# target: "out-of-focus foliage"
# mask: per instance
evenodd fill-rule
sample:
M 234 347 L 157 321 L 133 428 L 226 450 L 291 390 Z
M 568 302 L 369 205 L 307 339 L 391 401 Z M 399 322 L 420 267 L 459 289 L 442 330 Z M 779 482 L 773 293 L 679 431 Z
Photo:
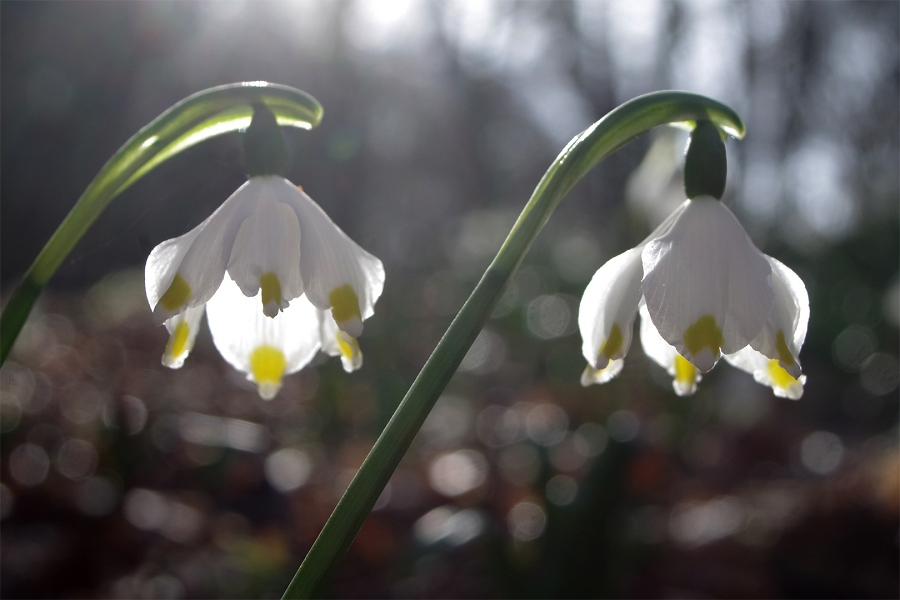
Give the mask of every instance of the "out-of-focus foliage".
M 578 299 L 590 276 L 606 259 L 641 240 L 680 197 L 681 133 L 661 132 L 624 148 L 577 186 L 542 233 L 508 293 L 442 398 L 343 563 L 328 593 L 344 597 L 627 596 L 896 597 L 900 460 L 897 443 L 898 327 L 898 4 L 883 2 L 286 2 L 0 3 L 1 284 L 5 295 L 107 157 L 139 127 L 177 100 L 203 87 L 259 78 L 305 89 L 324 103 L 325 121 L 313 132 L 288 132 L 292 180 L 303 186 L 356 241 L 386 262 L 386 291 L 361 340 L 367 364 L 349 377 L 332 360 L 288 378 L 280 395 L 267 404 L 218 357 L 207 335 L 180 372 L 158 365 L 167 334 L 151 325 L 139 271 L 152 245 L 186 231 L 210 213 L 243 180 L 238 137 L 210 141 L 145 178 L 116 201 L 63 266 L 0 375 L 0 542 L 0 592 L 6 597 L 267 597 L 279 595 L 384 423 L 497 248 L 543 171 L 566 141 L 623 100 L 656 89 L 677 88 L 709 95 L 734 107 L 748 124 L 746 140 L 728 143 L 730 174 L 725 197 L 762 250 L 793 267 L 809 287 L 813 317 L 802 360 L 810 381 L 800 402 L 781 400 L 726 364 L 707 375 L 693 398 L 677 398 L 661 370 L 633 350 L 618 381 L 584 390 L 577 383 L 583 364 L 574 325 Z

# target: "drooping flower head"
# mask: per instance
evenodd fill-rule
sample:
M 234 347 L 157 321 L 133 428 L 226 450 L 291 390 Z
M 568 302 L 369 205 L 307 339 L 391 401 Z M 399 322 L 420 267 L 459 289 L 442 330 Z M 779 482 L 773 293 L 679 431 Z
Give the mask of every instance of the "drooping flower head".
M 611 259 L 597 271 L 585 291 L 579 311 L 579 325 L 583 339 L 583 353 L 589 364 L 581 380 L 584 385 L 607 382 L 621 371 L 623 359 L 631 343 L 635 314 L 641 313 L 641 341 L 647 355 L 673 375 L 673 387 L 680 396 L 693 393 L 702 373 L 711 370 L 723 355 L 732 364 L 753 374 L 756 380 L 772 387 L 777 395 L 797 399 L 801 395 L 805 377 L 800 371 L 799 352 L 805 337 L 809 315 L 808 296 L 800 278 L 782 263 L 758 251 L 730 210 L 718 200 L 724 190 L 725 154 L 720 134 L 713 124 L 700 123 L 692 135 L 685 161 L 686 199 L 643 243 Z
M 319 349 L 342 356 L 345 370 L 352 371 L 361 366 L 362 357 L 356 339 L 362 332 L 364 320 L 371 316 L 385 280 L 382 263 L 347 237 L 309 196 L 282 176 L 284 165 L 283 142 L 273 115 L 263 106 L 255 106 L 253 120 L 245 135 L 245 155 L 250 178 L 207 219 L 186 234 L 157 245 L 150 254 L 145 269 L 146 293 L 156 321 L 165 324 L 171 335 L 162 363 L 175 369 L 181 366 L 192 348 L 205 307 L 214 343 L 227 361 L 257 383 L 262 397 L 272 398 L 280 387 L 282 377 L 307 365 Z

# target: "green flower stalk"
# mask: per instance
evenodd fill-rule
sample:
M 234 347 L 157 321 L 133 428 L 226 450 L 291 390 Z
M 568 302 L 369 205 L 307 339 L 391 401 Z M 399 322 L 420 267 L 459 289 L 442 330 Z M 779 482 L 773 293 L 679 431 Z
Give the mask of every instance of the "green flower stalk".
M 581 178 L 604 158 L 638 135 L 658 125 L 675 124 L 693 129 L 700 123 L 713 124 L 717 136 L 719 131 L 740 138 L 744 133 L 744 126 L 738 115 L 727 106 L 700 95 L 674 91 L 665 91 L 644 95 L 619 106 L 574 139 L 566 146 L 544 175 L 496 256 L 426 363 L 355 476 L 285 592 L 284 598 L 309 598 L 321 595 L 322 588 L 350 545 L 425 419 L 494 309 L 535 238 L 560 201 Z

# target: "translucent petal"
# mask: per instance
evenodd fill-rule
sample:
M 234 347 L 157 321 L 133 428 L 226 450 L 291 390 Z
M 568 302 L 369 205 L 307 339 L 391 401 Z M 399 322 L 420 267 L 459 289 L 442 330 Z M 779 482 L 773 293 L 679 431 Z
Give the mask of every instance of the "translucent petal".
M 251 179 L 248 185 L 247 198 L 253 197 L 253 211 L 242 223 L 234 241 L 228 265 L 228 272 L 246 296 L 256 296 L 262 284 L 263 291 L 262 308 L 269 317 L 273 316 L 288 306 L 289 302 L 303 293 L 303 283 L 300 271 L 301 233 L 299 222 L 290 201 L 284 198 L 285 194 L 295 195 L 300 192 L 284 178 L 275 176 L 265 176 Z
M 598 270 L 586 288 L 580 304 L 578 322 L 583 341 L 582 347 L 583 355 L 594 370 L 604 370 L 610 360 L 621 359 L 628 351 L 632 338 L 633 324 L 641 294 L 640 284 L 642 272 L 640 248 L 633 248 L 611 259 Z
M 361 248 L 339 229 L 317 204 L 303 192 L 295 188 L 295 193 L 291 195 L 291 202 L 300 224 L 301 232 L 300 268 L 306 295 L 313 304 L 321 310 L 334 309 L 333 315 L 340 328 L 355 338 L 362 333 L 362 321 L 373 314 L 375 304 L 382 291 L 384 280 L 384 270 L 381 261 Z
M 170 368 L 176 369 L 181 367 L 194 345 L 202 317 L 205 311 L 205 304 L 195 307 L 191 307 L 166 321 L 165 325 L 170 335 L 162 360 L 162 364 Z
M 701 197 L 690 201 L 665 235 L 647 243 L 642 252 L 643 278 L 641 287 L 652 321 L 663 338 L 703 372 L 712 368 L 722 353 L 733 353 L 745 346 L 758 335 L 772 310 L 774 295 L 770 282 L 771 268 L 763 255 L 753 244 L 730 210 L 712 197 Z
M 602 369 L 597 369 L 588 364 L 582 374 L 580 382 L 583 387 L 587 387 L 593 384 L 603 384 L 615 378 L 623 369 L 624 363 L 624 359 L 615 359 L 608 362 L 606 366 Z
M 640 325 L 640 335 L 642 346 L 646 355 L 665 369 L 673 378 L 673 388 L 679 396 L 692 395 L 696 390 L 697 383 L 702 379 L 699 370 L 680 355 L 677 350 L 663 339 L 650 318 L 646 305 L 641 302 L 640 311 L 641 318 Z
M 211 298 L 222 282 L 236 234 L 243 221 L 251 212 L 252 197 L 247 195 L 250 188 L 249 182 L 242 186 L 202 223 L 186 234 L 164 242 L 155 247 L 148 258 L 145 269 L 145 285 L 148 299 L 153 310 L 154 320 L 161 323 L 189 307 L 199 306 Z M 173 282 L 178 289 L 178 294 L 172 294 Z
M 358 370 L 362 366 L 363 356 L 357 340 L 344 331 L 340 330 L 332 315 L 330 310 L 326 311 L 318 311 L 322 346 L 321 350 L 330 356 L 340 356 L 344 370 L 348 373 Z
M 247 374 L 248 380 L 256 382 L 259 387 L 260 395 L 267 399 L 273 397 L 280 387 L 282 376 L 298 371 L 310 362 L 320 347 L 319 322 L 317 311 L 303 296 L 292 301 L 289 307 L 273 318 L 266 317 L 260 309 L 260 297 L 247 298 L 232 280 L 227 276 L 216 294 L 206 305 L 210 330 L 215 344 L 224 359 L 238 370 Z
M 754 378 L 758 383 L 771 387 L 776 396 L 796 400 L 802 397 L 806 376 L 801 374 L 797 379 L 783 369 L 777 360 L 770 359 L 748 346 L 736 353 L 725 356 L 726 361 L 738 368 L 752 374 Z
M 799 354 L 806 335 L 810 311 L 807 291 L 802 281 L 792 270 L 776 259 L 765 256 L 772 268 L 772 276 L 771 281 L 775 299 L 771 315 L 758 336 L 750 343 L 751 347 L 770 359 L 777 359 L 782 367 L 794 378 L 798 378 L 801 374 Z

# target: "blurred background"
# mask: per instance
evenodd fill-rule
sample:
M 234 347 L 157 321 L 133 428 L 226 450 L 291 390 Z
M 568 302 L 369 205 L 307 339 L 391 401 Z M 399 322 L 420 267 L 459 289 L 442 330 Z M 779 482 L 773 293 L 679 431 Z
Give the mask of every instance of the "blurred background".
M 695 397 L 677 398 L 667 375 L 634 344 L 618 380 L 584 389 L 576 309 L 585 285 L 604 261 L 641 241 L 681 199 L 680 159 L 685 133 L 659 129 L 621 149 L 578 184 L 540 235 L 505 297 L 448 387 L 326 590 L 331 597 L 898 597 L 900 458 L 898 451 L 898 163 L 898 62 L 900 6 L 897 2 L 570 1 L 548 2 L 391 0 L 343 2 L 0 2 L 2 289 L 4 299 L 91 179 L 122 142 L 176 101 L 206 87 L 243 80 L 266 80 L 300 87 L 323 102 L 325 119 L 313 132 L 288 131 L 292 181 L 303 186 L 347 233 L 386 264 L 387 286 L 360 341 L 366 365 L 351 376 L 325 357 L 287 380 L 281 393 L 268 403 L 218 356 L 205 330 L 183 369 L 171 372 L 159 363 L 168 334 L 152 324 L 143 289 L 143 263 L 152 247 L 197 225 L 245 180 L 237 133 L 203 143 L 157 169 L 116 200 L 72 253 L 44 294 L 0 375 L 0 592 L 5 597 L 242 598 L 279 596 L 389 416 L 497 249 L 544 171 L 567 141 L 624 100 L 662 88 L 705 93 L 734 107 L 748 124 L 745 141 L 728 141 L 730 169 L 726 200 L 761 249 L 795 269 L 810 291 L 812 317 L 802 359 L 809 381 L 801 401 L 783 400 L 724 362 L 705 376 Z

